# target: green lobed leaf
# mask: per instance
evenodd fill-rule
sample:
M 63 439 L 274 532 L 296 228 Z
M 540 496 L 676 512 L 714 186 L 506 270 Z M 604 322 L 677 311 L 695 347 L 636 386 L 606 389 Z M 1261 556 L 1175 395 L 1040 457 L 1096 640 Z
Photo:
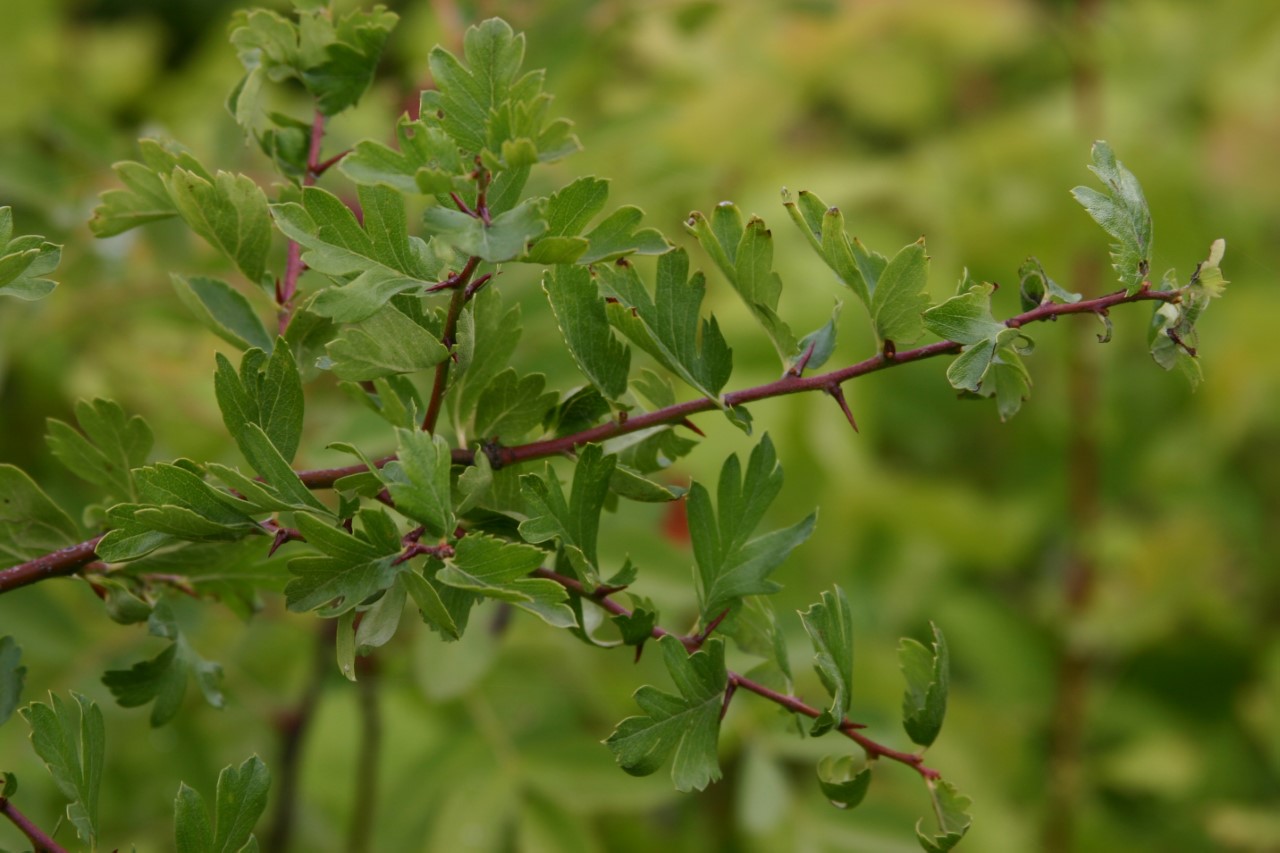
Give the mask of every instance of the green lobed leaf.
M 580 449 L 570 496 L 566 502 L 558 479 L 549 463 L 542 474 L 521 476 L 521 493 L 525 500 L 527 517 L 519 526 L 520 535 L 528 542 L 539 543 L 555 539 L 568 556 L 579 579 L 593 587 L 599 583 L 598 533 L 600 517 L 616 467 L 617 456 L 605 455 L 600 445 L 589 444 Z
M 76 524 L 20 469 L 8 464 L 0 464 L 0 540 L 0 567 L 11 566 L 62 548 L 79 540 L 80 532 Z
M 714 318 L 699 321 L 699 313 L 705 293 L 705 281 L 701 273 L 688 276 L 689 256 L 682 250 L 674 250 L 659 257 L 655 295 L 651 299 L 633 266 L 622 264 L 599 268 L 600 279 L 617 297 L 607 305 L 609 321 L 630 340 L 702 394 L 716 399 L 732 372 L 732 352 L 726 343 Z
M 607 319 L 604 301 L 600 297 L 587 269 L 579 266 L 557 265 L 543 274 L 542 285 L 555 315 L 562 335 L 578 367 L 605 398 L 616 402 L 626 393 L 631 350 L 614 338 Z
M 859 805 L 865 797 L 871 781 L 871 765 L 864 761 L 859 761 L 851 756 L 826 756 L 817 764 L 817 772 L 821 789 L 832 805 L 842 809 L 850 809 Z
M 247 759 L 237 768 L 229 765 L 220 772 L 217 784 L 215 812 L 215 831 L 212 849 L 215 853 L 235 853 L 251 842 L 253 828 L 266 808 L 270 783 L 270 773 L 261 759 L 255 755 Z
M 19 711 L 30 727 L 32 744 L 37 754 L 46 765 L 59 789 L 70 802 L 67 808 L 67 816 L 76 829 L 77 835 L 91 847 L 96 845 L 98 826 L 98 806 L 105 749 L 105 728 L 102 714 L 96 703 L 82 695 L 71 692 L 75 707 L 50 692 L 50 705 L 34 702 Z
M 947 378 L 953 387 L 996 399 L 1001 420 L 1007 420 L 1017 412 L 1030 392 L 1030 376 L 1023 363 L 1018 341 L 1024 341 L 1023 351 L 1029 352 L 1029 340 L 1020 329 L 1009 327 L 995 320 L 990 311 L 990 300 L 995 287 L 988 283 L 973 283 L 965 291 L 924 312 L 924 322 L 929 331 L 943 338 L 964 344 L 962 351 L 948 367 Z
M 435 87 L 422 92 L 420 112 L 424 120 L 445 130 L 469 162 L 478 155 L 484 167 L 497 174 L 489 196 L 496 202 L 499 179 L 513 175 L 521 185 L 530 165 L 555 160 L 580 148 L 567 120 L 547 118 L 551 97 L 541 91 L 545 73 L 537 70 L 517 77 L 524 58 L 525 36 L 516 34 L 507 23 L 495 17 L 468 29 L 463 40 L 465 64 L 439 46 L 429 54 L 429 65 Z
M 406 592 L 403 581 L 412 572 L 406 572 L 398 576 L 396 581 L 369 609 L 364 611 L 354 635 L 355 654 L 366 657 L 376 648 L 383 646 L 393 638 L 398 628 L 406 604 Z
M 400 549 L 399 541 L 378 545 L 305 514 L 295 516 L 297 526 L 309 543 L 322 552 L 323 556 L 305 556 L 292 559 L 287 566 L 292 577 L 285 589 L 288 610 L 302 612 L 322 608 L 321 615 L 327 617 L 337 616 L 350 610 L 372 595 L 389 587 L 401 572 L 408 571 L 409 562 L 395 563 Z
M 856 295 L 866 309 L 870 310 L 872 301 L 871 293 L 886 262 L 882 256 L 873 256 L 856 240 L 849 240 L 843 215 L 838 207 L 828 207 L 814 193 L 801 190 L 796 201 L 792 201 L 789 194 L 784 189 L 783 200 L 788 213 L 807 238 L 811 246 L 835 273 L 838 279 Z
M 449 604 L 458 605 L 459 600 L 466 600 L 465 610 L 469 610 L 471 602 L 465 599 L 466 593 L 446 587 L 441 588 L 429 578 L 414 572 L 407 572 L 399 576 L 399 580 L 418 608 L 422 619 L 447 641 L 459 639 L 465 626 L 465 618 L 459 618 Z
M 452 536 L 456 524 L 450 486 L 451 451 L 447 441 L 439 435 L 432 435 L 416 429 L 397 429 L 399 470 L 405 475 L 406 482 L 390 482 L 387 487 L 398 511 L 423 525 L 432 537 Z
M 831 592 L 822 592 L 820 601 L 800 613 L 804 627 L 809 636 L 815 651 L 814 668 L 832 699 L 831 705 L 813 725 L 810 734 L 814 736 L 822 734 L 840 725 L 850 710 L 853 662 L 852 614 L 844 592 L 837 584 Z
M 25 679 L 26 667 L 21 665 L 21 649 L 11 636 L 0 637 L 0 725 L 4 724 L 18 707 Z
M 355 106 L 371 85 L 387 39 L 399 16 L 379 5 L 371 10 L 352 10 L 334 22 L 331 32 L 323 32 L 322 39 L 333 39 L 322 45 L 324 59 L 318 63 L 311 61 L 301 71 L 301 81 L 315 98 L 319 111 L 330 117 Z M 318 44 L 308 44 L 308 36 L 319 28 L 303 26 L 301 48 L 304 55 L 315 52 Z M 323 14 L 317 14 L 316 20 L 325 21 Z
M 879 341 L 890 340 L 899 345 L 912 343 L 922 335 L 925 327 L 921 316 L 929 306 L 929 298 L 926 291 L 928 262 L 923 237 L 916 242 L 901 249 L 888 263 L 880 274 L 871 295 L 870 313 Z
M 1083 186 L 1073 188 L 1072 194 L 1098 224 L 1116 241 L 1111 247 L 1112 262 L 1127 292 L 1131 295 L 1141 288 L 1149 273 L 1152 232 L 1152 222 L 1149 209 L 1140 185 L 1135 176 L 1119 162 L 1108 144 L 1100 139 L 1091 147 L 1093 165 L 1089 167 L 1104 185 L 1105 193 Z
M 257 463 L 270 464 L 253 458 L 255 441 L 251 427 L 257 426 L 286 464 L 294 458 L 301 436 L 304 414 L 304 399 L 300 375 L 289 347 L 277 344 L 268 358 L 260 349 L 250 349 L 243 355 L 238 375 L 224 356 L 217 354 L 214 382 L 215 395 L 228 431 L 246 457 L 260 474 L 268 475 Z
M 388 186 L 359 186 L 358 198 L 365 220 L 362 228 L 351 209 L 333 194 L 313 186 L 302 189 L 302 201 L 273 205 L 270 209 L 281 232 L 304 247 L 303 260 L 311 269 L 335 279 L 339 286 L 320 291 L 308 305 L 313 312 L 340 322 L 358 322 L 371 316 L 397 293 L 432 285 L 444 264 L 421 238 L 408 236 L 403 197 Z
M 812 531 L 816 520 L 816 512 L 794 525 L 749 539 L 782 486 L 782 472 L 771 441 L 767 434 L 752 452 L 744 475 L 736 454 L 728 458 L 721 470 L 716 509 L 712 509 L 709 492 L 701 483 L 693 482 L 686 499 L 690 533 L 696 564 L 696 576 L 702 621 L 706 624 L 744 595 L 768 595 L 781 587 L 767 578 Z
M 213 850 L 214 834 L 203 798 L 196 790 L 188 786 L 184 783 L 180 785 L 174 804 L 175 849 L 179 853 L 209 853 Z
M 971 804 L 971 800 L 957 791 L 948 781 L 928 781 L 929 790 L 940 831 L 933 833 L 926 833 L 922 828 L 923 819 L 917 822 L 916 829 L 917 838 L 922 848 L 928 853 L 946 853 L 954 848 L 962 839 L 970 827 L 972 820 L 967 811 Z
M 79 477 L 107 489 L 111 497 L 124 501 L 134 501 L 137 497 L 132 470 L 144 464 L 153 444 L 153 435 L 147 423 L 139 416 L 126 416 L 123 409 L 113 401 L 96 398 L 91 402 L 80 400 L 75 405 L 76 419 L 83 435 L 65 423 L 51 418 L 47 423 L 48 433 L 46 440 L 54 456 Z
M 219 172 L 211 181 L 201 174 L 176 167 L 166 178 L 166 186 L 178 212 L 195 232 L 233 261 L 246 278 L 257 284 L 263 280 L 272 235 L 271 218 L 266 197 L 260 187 L 248 176 Z
M 557 404 L 557 395 L 553 392 L 544 392 L 545 378 L 541 373 L 521 377 L 509 368 L 496 376 L 480 396 L 475 412 L 474 436 L 488 440 L 496 439 L 503 444 L 514 444 L 532 429 L 542 424 L 547 414 Z
M 155 658 L 135 664 L 127 670 L 107 670 L 102 679 L 120 706 L 128 708 L 138 707 L 154 702 L 150 718 L 151 725 L 157 727 L 167 722 L 176 715 L 186 691 L 188 674 L 186 662 L 178 655 L 178 643 L 171 644 Z
M 720 717 L 729 677 L 725 668 L 723 640 L 711 638 L 701 650 L 690 655 L 677 638 L 667 635 L 657 640 L 665 665 L 675 684 L 678 695 L 669 694 L 647 685 L 638 689 L 633 696 L 645 715 L 623 719 L 605 742 L 624 771 L 637 777 L 651 774 L 673 757 L 672 780 L 679 791 L 701 790 L 721 776 L 717 754 Z
M 499 289 L 490 287 L 478 292 L 459 316 L 456 347 L 457 364 L 452 371 L 446 401 L 461 444 L 466 444 L 470 431 L 469 426 L 481 397 L 491 382 L 508 364 L 522 333 L 520 308 L 518 304 L 507 307 Z
M 509 602 L 536 615 L 554 627 L 568 628 L 577 624 L 572 609 L 564 603 L 568 596 L 564 588 L 552 580 L 526 576 L 541 564 L 544 554 L 541 550 L 521 543 L 507 542 L 482 533 L 472 532 L 457 542 L 454 555 L 436 577 L 441 583 L 486 597 Z
M 449 352 L 436 336 L 391 304 L 386 304 L 370 317 L 346 329 L 326 346 L 333 372 L 344 380 L 367 381 L 397 374 L 410 373 L 430 368 L 449 357 Z
M 0 296 L 11 296 L 28 302 L 45 297 L 55 289 L 56 283 L 46 278 L 57 266 L 61 259 L 61 246 L 45 241 L 42 237 L 30 236 L 12 237 L 13 225 L 11 207 L 0 205 Z
M 781 278 L 772 270 L 773 250 L 772 235 L 761 218 L 753 217 L 744 226 L 739 208 L 728 202 L 722 202 L 713 210 L 710 221 L 699 212 L 692 213 L 686 223 L 686 229 L 697 238 L 769 336 L 785 366 L 797 353 L 797 342 L 789 327 L 776 314 L 782 287 Z
M 914 743 L 927 748 L 934 742 L 942 726 L 945 715 L 949 682 L 949 656 L 944 636 L 936 625 L 931 625 L 934 638 L 932 653 L 913 638 L 902 638 L 899 647 L 899 659 L 907 685 L 903 701 L 903 725 L 908 735 Z
M 447 194 L 451 191 L 465 192 L 470 181 L 467 176 L 475 166 L 462 160 L 456 144 L 441 128 L 427 125 L 424 121 L 412 121 L 404 116 L 397 125 L 397 149 L 374 140 L 360 140 L 339 165 L 341 171 L 358 184 L 384 184 L 402 193 Z
M 463 255 L 476 256 L 487 262 L 496 263 L 512 260 L 524 254 L 529 243 L 547 230 L 547 221 L 542 217 L 543 199 L 527 199 L 511 209 L 494 217 L 489 222 L 465 212 L 442 206 L 428 208 L 423 215 L 423 223 L 436 237 Z
M 274 342 L 261 320 L 245 296 L 225 282 L 212 278 L 199 276 L 188 279 L 173 273 L 171 280 L 180 299 L 205 327 L 222 339 L 243 350 L 255 347 L 270 353 Z

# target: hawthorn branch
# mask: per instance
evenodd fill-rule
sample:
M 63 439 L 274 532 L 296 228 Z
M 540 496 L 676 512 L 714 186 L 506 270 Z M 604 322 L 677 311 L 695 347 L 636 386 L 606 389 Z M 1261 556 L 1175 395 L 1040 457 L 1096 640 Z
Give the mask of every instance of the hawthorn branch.
M 862 747 L 869 760 L 885 758 L 911 767 L 926 780 L 940 779 L 940 772 L 925 765 L 923 755 L 891 749 L 860 732 L 866 725 L 844 718 L 837 727 L 838 731 Z M 733 671 L 728 671 L 727 695 L 740 689 L 754 693 L 794 713 L 814 719 L 819 718 L 823 712 L 794 696 L 783 694 Z M 570 592 L 593 602 L 613 615 L 629 617 L 633 612 L 611 598 L 611 593 L 602 588 L 591 590 L 575 579 L 540 567 L 531 574 L 536 577 L 554 581 Z M 705 636 L 683 637 L 656 625 L 651 631 L 652 637 L 675 636 L 692 653 L 706 640 Z
M 8 798 L 0 797 L 0 813 L 14 824 L 27 838 L 31 842 L 34 853 L 66 853 L 65 849 L 59 845 L 47 834 L 16 808 Z
M 662 425 L 688 423 L 689 416 L 719 408 L 722 402 L 707 396 L 619 420 L 610 421 L 567 436 L 509 447 L 487 446 L 480 451 L 465 447 L 452 450 L 452 464 L 473 465 L 477 451 L 486 453 L 495 468 L 563 454 L 579 446 Z M 819 390 L 830 394 L 845 382 L 884 369 L 961 351 L 962 344 L 952 341 L 940 341 L 887 355 L 883 352 L 843 368 L 806 377 L 784 375 L 782 379 L 723 395 L 723 404 L 732 407 L 774 397 Z M 49 578 L 74 574 L 97 558 L 94 548 L 102 535 L 0 571 L 0 594 Z M 1182 291 L 1156 291 L 1145 287 L 1132 294 L 1121 291 L 1074 303 L 1047 303 L 1004 321 L 1011 329 L 1069 314 L 1091 313 L 1099 316 L 1115 305 L 1147 301 L 1176 303 L 1182 300 Z M 303 483 L 310 489 L 329 489 L 342 478 L 367 471 L 367 466 L 361 463 L 349 466 L 298 472 Z M 448 360 L 437 366 L 437 382 L 432 394 L 435 413 L 430 422 L 434 428 L 448 371 Z M 392 455 L 375 460 L 372 465 L 379 468 L 396 458 Z

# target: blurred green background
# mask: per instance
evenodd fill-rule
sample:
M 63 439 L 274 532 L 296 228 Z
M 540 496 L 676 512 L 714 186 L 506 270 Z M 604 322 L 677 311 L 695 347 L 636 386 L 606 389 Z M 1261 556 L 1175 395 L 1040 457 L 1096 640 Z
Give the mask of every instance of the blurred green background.
M 1097 346 L 1098 325 L 1082 317 L 1034 329 L 1033 398 L 1013 422 L 1000 424 L 994 405 L 956 400 L 939 361 L 880 372 L 846 387 L 862 433 L 854 435 L 825 396 L 790 397 L 754 405 L 756 427 L 774 436 L 788 480 L 772 520 L 788 524 L 819 504 L 818 532 L 776 576 L 801 696 L 821 696 L 795 610 L 838 581 L 856 607 L 855 715 L 875 737 L 903 746 L 895 641 L 937 622 L 950 638 L 953 673 L 949 719 L 928 760 L 975 801 L 966 851 L 1280 851 L 1280 289 L 1280 6 L 1269 0 L 1068 3 L 1019 0 L 880 2 L 405 1 L 378 83 L 355 112 L 332 123 L 327 152 L 366 136 L 388 139 L 395 118 L 427 80 L 426 54 L 435 42 L 456 45 L 465 24 L 499 13 L 528 35 L 528 67 L 546 67 L 558 113 L 574 119 L 586 150 L 535 178 L 545 191 L 583 173 L 613 178 L 611 203 L 639 203 L 655 225 L 710 267 L 679 227 L 686 213 L 730 199 L 774 225 L 784 318 L 801 331 L 821 325 L 836 298 L 846 301 L 835 362 L 862 359 L 873 345 L 865 319 L 786 219 L 779 188 L 810 189 L 842 209 L 854 235 L 884 253 L 927 234 L 935 298 L 948 295 L 966 265 L 974 277 L 1001 283 L 997 313 L 1017 312 L 1017 266 L 1033 254 L 1062 285 L 1094 295 L 1113 289 L 1103 235 L 1066 192 L 1085 182 L 1090 140 L 1105 137 L 1144 184 L 1155 218 L 1155 270 L 1191 271 L 1215 237 L 1226 237 L 1228 293 L 1201 322 L 1205 382 L 1195 394 L 1145 355 L 1146 307 L 1114 311 L 1115 340 Z M 740 695 L 727 718 L 720 751 L 727 778 L 702 795 L 675 795 L 665 775 L 632 780 L 597 742 L 635 708 L 629 693 L 641 683 L 667 684 L 656 659 L 592 650 L 522 617 L 496 636 L 479 613 L 465 641 L 450 647 L 411 625 L 380 656 L 375 689 L 362 694 L 328 665 L 303 761 L 295 850 L 346 850 L 363 700 L 380 703 L 383 735 L 374 849 L 439 851 L 908 851 L 929 799 L 911 771 L 881 766 L 865 804 L 847 814 L 825 804 L 813 779 L 813 759 L 843 746 L 788 735 L 774 707 Z M 44 449 L 45 417 L 69 419 L 76 398 L 108 395 L 149 420 L 158 435 L 155 457 L 234 461 L 209 382 L 218 342 L 184 312 L 167 277 L 221 267 L 206 247 L 170 223 L 95 242 L 84 225 L 117 160 L 135 157 L 138 135 L 171 135 L 210 165 L 272 179 L 221 105 L 240 74 L 225 28 L 236 3 L 211 0 L 49 0 L 5 4 L 0 36 L 0 203 L 14 206 L 17 230 L 67 243 L 58 291 L 43 303 L 0 302 L 0 461 L 20 464 L 72 511 L 91 499 Z M 229 708 L 215 713 L 192 696 L 176 723 L 151 731 L 144 712 L 117 709 L 98 676 L 156 653 L 160 642 L 109 622 L 85 584 L 57 580 L 0 597 L 0 629 L 24 645 L 29 699 L 72 688 L 96 697 L 108 715 L 108 774 L 102 799 L 106 846 L 168 849 L 178 780 L 210 793 L 219 768 L 257 751 L 277 771 L 280 721 L 296 707 L 314 668 L 315 627 L 267 595 L 265 612 L 246 623 L 223 608 L 176 603 L 197 648 L 226 667 Z M 602 551 L 632 556 L 671 628 L 694 618 L 689 554 L 660 507 L 605 518 Z M 323 445 L 341 439 L 385 453 L 384 432 L 323 378 L 311 386 L 302 467 L 346 463 Z M 531 271 L 507 272 L 501 286 L 525 306 L 522 366 L 547 370 L 562 390 L 580 382 L 557 345 Z M 713 271 L 709 299 L 736 354 L 732 389 L 776 378 L 772 349 Z M 19 772 L 23 811 L 50 827 L 63 807 L 15 718 L 0 730 L 0 768 Z M 672 475 L 713 478 L 725 456 L 755 442 L 707 415 L 708 438 Z M 21 848 L 20 836 L 3 824 L 0 847 Z

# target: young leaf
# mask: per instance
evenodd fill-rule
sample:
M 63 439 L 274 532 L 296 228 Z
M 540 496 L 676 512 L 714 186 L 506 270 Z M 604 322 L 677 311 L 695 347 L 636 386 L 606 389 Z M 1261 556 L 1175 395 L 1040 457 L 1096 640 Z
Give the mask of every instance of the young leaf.
M 10 296 L 27 301 L 43 298 L 54 290 L 56 283 L 44 277 L 56 268 L 61 258 L 61 246 L 46 241 L 40 236 L 25 236 L 13 238 L 12 208 L 0 205 L 0 296 Z
M 588 270 L 584 267 L 560 265 L 546 271 L 543 276 L 543 287 L 570 352 L 582 372 L 606 399 L 617 401 L 626 393 L 631 350 L 614 338 L 609 326 L 604 305 Z
M 529 573 L 540 565 L 545 555 L 541 550 L 521 543 L 508 542 L 480 533 L 472 532 L 457 542 L 454 555 L 436 577 L 441 583 L 483 596 L 509 602 L 536 615 L 554 627 L 571 627 L 577 624 L 573 612 L 564 602 L 568 595 L 561 585 L 547 579 L 526 577 Z
M 567 120 L 546 120 L 550 97 L 542 92 L 543 72 L 530 72 L 516 78 L 524 59 L 525 36 L 515 34 L 507 22 L 494 18 L 468 29 L 464 37 L 464 64 L 443 48 L 435 47 L 428 57 L 435 88 L 422 92 L 420 113 L 426 121 L 443 129 L 463 151 L 468 162 L 478 155 L 490 171 L 526 171 L 530 164 L 558 159 L 580 148 Z
M 826 756 L 817 764 L 817 772 L 821 789 L 832 805 L 842 809 L 851 809 L 860 804 L 865 797 L 871 781 L 871 764 L 857 761 L 851 756 Z
M 716 510 L 712 509 L 710 494 L 701 483 L 693 482 L 687 495 L 689 526 L 697 569 L 696 577 L 703 624 L 707 623 L 742 596 L 769 594 L 781 588 L 767 576 L 784 561 L 792 550 L 808 538 L 816 521 L 816 512 L 794 525 L 748 540 L 781 488 L 782 474 L 771 440 L 766 435 L 753 451 L 744 476 L 736 454 L 727 459 L 721 471 Z
M 888 263 L 880 274 L 872 292 L 870 311 L 878 339 L 882 341 L 890 340 L 899 345 L 913 343 L 924 332 L 924 326 L 921 315 L 930 305 L 926 290 L 928 261 L 923 237 L 916 242 L 901 249 Z
M 75 405 L 76 420 L 84 435 L 59 420 L 49 419 L 47 441 L 54 456 L 79 477 L 107 489 L 110 496 L 122 501 L 137 500 L 132 469 L 144 464 L 153 444 L 153 436 L 148 424 L 138 415 L 127 417 L 119 405 L 110 400 L 96 399 L 91 402 L 80 400 Z
M 723 640 L 711 638 L 701 650 L 690 655 L 677 638 L 666 634 L 657 641 L 666 667 L 676 686 L 679 695 L 665 693 L 651 686 L 641 686 L 633 696 L 646 716 L 634 716 L 623 720 L 605 742 L 624 771 L 635 776 L 651 775 L 673 756 L 672 780 L 679 791 L 701 790 L 721 776 L 717 754 L 720 718 L 728 677 L 725 667 Z
M 934 742 L 942 726 L 945 714 L 949 681 L 949 660 L 947 646 L 942 632 L 936 625 L 932 625 L 934 640 L 932 653 L 912 638 L 902 638 L 899 647 L 899 659 L 907 685 L 903 701 L 903 725 L 911 741 L 926 748 Z
M 59 789 L 70 802 L 67 808 L 67 817 L 76 828 L 77 835 L 91 847 L 96 845 L 98 826 L 98 804 L 105 748 L 105 728 L 101 711 L 92 700 L 73 692 L 76 708 L 50 692 L 50 706 L 36 701 L 19 711 L 30 727 L 33 747 L 48 768 Z
M 1018 270 L 1020 284 L 1019 288 L 1021 307 L 1025 312 L 1047 303 L 1070 304 L 1080 301 L 1084 295 L 1065 290 L 1047 275 L 1039 261 L 1033 257 L 1027 259 Z
M 916 829 L 917 838 L 922 848 L 928 853 L 946 853 L 954 848 L 968 831 L 972 820 L 967 811 L 971 804 L 970 799 L 960 793 L 947 781 L 928 781 L 928 785 L 939 830 L 935 833 L 927 833 L 922 829 L 923 819 L 917 822 Z
M 1098 224 L 1117 241 L 1111 245 L 1111 256 L 1121 282 L 1129 295 L 1137 292 L 1146 280 L 1149 271 L 1152 234 L 1152 222 L 1149 209 L 1140 185 L 1135 176 L 1119 162 L 1106 141 L 1096 141 L 1092 148 L 1093 165 L 1088 168 L 1103 182 L 1106 194 L 1084 186 L 1073 188 L 1072 194 Z
M 206 328 L 224 340 L 243 350 L 254 347 L 269 352 L 274 344 L 271 336 L 245 296 L 222 280 L 205 277 L 193 277 L 189 279 L 173 274 L 171 278 L 179 298 Z
M 386 40 L 398 21 L 398 15 L 378 6 L 371 10 L 352 10 L 338 20 L 331 27 L 301 26 L 300 55 L 308 58 L 320 55 L 323 60 L 310 62 L 301 71 L 301 81 L 315 98 L 319 111 L 327 116 L 333 116 L 356 105 L 372 83 Z M 317 10 L 314 21 L 322 23 L 327 21 L 323 10 Z
M 393 304 L 387 304 L 370 317 L 344 331 L 326 346 L 334 374 L 346 380 L 367 381 L 396 374 L 411 373 L 432 367 L 449 356 L 449 352 L 436 336 L 406 315 Z
M 21 649 L 11 636 L 2 636 L 0 640 L 0 726 L 6 722 L 18 706 L 25 679 L 26 667 L 20 665 Z
M 271 211 L 281 232 L 305 248 L 303 259 L 311 269 L 335 279 L 340 286 L 319 292 L 309 305 L 313 312 L 340 322 L 358 322 L 371 316 L 397 293 L 431 285 L 444 264 L 420 238 L 408 236 L 402 195 L 385 186 L 360 186 L 357 194 L 364 216 L 363 229 L 348 206 L 330 192 L 314 187 L 304 187 L 301 203 L 273 204 Z
M 602 281 L 616 296 L 618 301 L 608 303 L 607 312 L 611 323 L 628 338 L 670 371 L 678 375 L 703 395 L 717 399 L 732 370 L 732 352 L 726 344 L 715 318 L 699 321 L 699 313 L 705 292 L 705 280 L 700 272 L 688 277 L 688 255 L 682 250 L 674 250 L 659 257 L 655 295 L 651 299 L 633 266 L 624 264 L 601 267 L 599 271 Z
M 853 660 L 852 616 L 846 595 L 837 584 L 833 593 L 823 592 L 819 601 L 800 613 L 805 630 L 809 635 L 815 651 L 815 669 L 832 699 L 832 704 L 814 723 L 810 734 L 816 737 L 839 725 L 847 715 L 850 708 Z
M 1187 288 L 1187 296 L 1178 303 L 1163 303 L 1157 307 L 1148 330 L 1148 341 L 1153 359 L 1165 370 L 1178 370 L 1189 380 L 1193 390 L 1203 376 L 1194 346 L 1196 342 L 1196 323 L 1213 298 L 1220 296 L 1228 283 L 1221 274 L 1220 263 L 1225 251 L 1225 241 L 1218 239 L 1211 246 L 1208 259 L 1199 264 Z M 1167 290 L 1173 287 L 1169 272 L 1160 289 Z
M 991 314 L 990 299 L 995 287 L 988 283 L 974 283 L 964 292 L 925 312 L 923 318 L 926 329 L 942 338 L 964 344 L 964 348 L 947 370 L 947 378 L 953 387 L 996 399 L 1001 420 L 1008 420 L 1017 412 L 1030 391 L 1030 377 L 1022 361 L 1017 341 L 1027 339 L 1022 331 L 997 322 Z
M 53 551 L 75 542 L 80 538 L 79 528 L 23 471 L 11 465 L 0 463 L 0 493 L 4 498 L 0 503 L 0 567 L 10 566 Z

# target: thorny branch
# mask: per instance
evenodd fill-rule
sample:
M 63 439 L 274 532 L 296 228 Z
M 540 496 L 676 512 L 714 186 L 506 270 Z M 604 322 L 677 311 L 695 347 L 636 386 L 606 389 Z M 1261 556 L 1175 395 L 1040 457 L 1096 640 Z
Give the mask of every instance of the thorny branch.
M 613 420 L 568 436 L 509 447 L 487 446 L 483 451 L 497 467 L 563 454 L 585 444 L 664 425 L 688 423 L 689 416 L 718 408 L 721 402 L 705 396 L 620 420 Z M 722 403 L 732 407 L 774 397 L 811 391 L 835 394 L 844 382 L 884 369 L 961 351 L 962 344 L 952 341 L 941 341 L 888 355 L 883 352 L 847 367 L 807 377 L 787 375 L 775 381 L 724 395 Z M 0 594 L 50 578 L 73 574 L 98 558 L 94 550 L 100 536 L 0 571 Z M 1087 313 L 1100 314 L 1119 304 L 1145 301 L 1178 302 L 1182 297 L 1181 291 L 1157 291 L 1144 288 L 1132 294 L 1121 291 L 1071 304 L 1048 303 L 1004 321 L 1011 329 L 1068 314 Z M 339 479 L 368 470 L 362 463 L 350 466 L 298 472 L 303 483 L 310 489 L 331 488 Z M 477 450 L 460 448 L 452 451 L 453 464 L 473 465 Z M 373 461 L 378 468 L 396 457 L 388 456 Z
M 863 748 L 868 759 L 886 758 L 911 767 L 927 780 L 940 778 L 940 773 L 924 764 L 922 755 L 896 750 L 879 743 L 858 731 L 865 726 L 845 718 L 836 729 Z M 727 695 L 739 689 L 754 693 L 794 713 L 814 719 L 821 717 L 822 711 L 793 696 L 780 693 L 731 670 L 728 674 Z M 629 617 L 633 612 L 611 598 L 611 592 L 601 589 L 589 590 L 577 580 L 546 569 L 538 569 L 533 572 L 534 576 L 554 581 L 574 594 L 592 601 L 612 615 Z M 653 637 L 674 636 L 692 653 L 706 641 L 706 631 L 693 636 L 681 636 L 656 625 L 651 632 Z

